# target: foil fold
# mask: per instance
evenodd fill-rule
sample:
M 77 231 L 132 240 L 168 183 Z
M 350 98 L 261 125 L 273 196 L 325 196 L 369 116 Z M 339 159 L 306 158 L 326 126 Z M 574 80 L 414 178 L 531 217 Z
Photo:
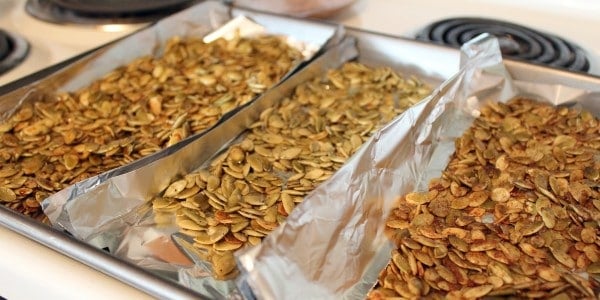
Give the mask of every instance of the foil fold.
M 525 81 L 513 80 L 503 63 L 497 38 L 484 34 L 464 45 L 461 50 L 461 70 L 440 86 L 428 97 L 405 112 L 375 134 L 363 146 L 345 165 L 328 180 L 315 189 L 290 215 L 284 224 L 267 236 L 259 246 L 236 252 L 236 257 L 244 275 L 238 285 L 246 298 L 271 299 L 363 299 L 375 284 L 379 273 L 390 260 L 391 243 L 384 234 L 385 221 L 399 197 L 415 190 L 424 191 L 431 179 L 440 176 L 454 150 L 454 140 L 461 136 L 479 114 L 479 108 L 487 101 L 506 101 L 518 95 L 531 97 L 557 105 L 580 105 L 600 117 L 600 85 L 593 90 L 584 90 L 559 84 L 536 83 L 535 78 Z

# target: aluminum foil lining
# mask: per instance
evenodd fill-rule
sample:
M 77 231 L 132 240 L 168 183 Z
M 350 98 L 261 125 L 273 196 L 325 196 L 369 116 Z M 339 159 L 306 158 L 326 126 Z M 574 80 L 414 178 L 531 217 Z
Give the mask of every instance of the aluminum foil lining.
M 185 140 L 166 150 L 142 159 L 128 166 L 127 172 L 111 171 L 78 183 L 46 199 L 43 204 L 46 212 L 55 226 L 63 228 L 76 237 L 98 248 L 105 249 L 117 257 L 123 259 L 158 275 L 178 282 L 209 298 L 239 298 L 234 281 L 217 281 L 211 275 L 211 265 L 203 260 L 193 247 L 188 237 L 177 234 L 177 228 L 174 223 L 170 226 L 163 224 L 157 226 L 149 200 L 167 187 L 172 179 L 190 172 L 202 166 L 222 149 L 233 141 L 252 123 L 256 120 L 261 112 L 278 102 L 291 93 L 297 85 L 358 56 L 354 38 L 346 38 L 341 41 L 330 44 L 328 50 L 305 67 L 294 74 L 247 105 L 240 108 L 227 119 L 204 133 Z
M 436 89 L 430 96 L 408 110 L 374 135 L 342 168 L 305 198 L 304 202 L 296 207 L 285 223 L 266 237 L 260 245 L 237 253 L 238 262 L 244 274 L 239 283 L 240 289 L 247 298 L 272 299 L 362 299 L 374 285 L 378 275 L 390 259 L 391 242 L 384 235 L 385 220 L 399 196 L 416 190 L 426 191 L 429 179 L 440 176 L 454 150 L 454 140 L 462 135 L 478 115 L 480 106 L 489 100 L 505 102 L 517 95 L 524 95 L 556 105 L 579 105 L 600 117 L 600 86 L 593 90 L 582 90 L 559 84 L 537 84 L 534 77 L 527 81 L 512 80 L 503 63 L 497 39 L 483 34 L 462 47 L 460 72 Z

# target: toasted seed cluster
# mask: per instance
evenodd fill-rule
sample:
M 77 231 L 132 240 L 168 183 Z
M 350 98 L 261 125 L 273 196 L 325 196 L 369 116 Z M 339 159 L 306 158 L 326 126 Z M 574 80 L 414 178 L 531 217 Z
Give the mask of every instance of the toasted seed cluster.
M 331 70 L 325 75 L 298 86 L 292 96 L 283 100 L 280 104 L 261 113 L 259 120 L 250 126 L 240 142 L 234 144 L 212 161 L 209 166 L 175 181 L 158 197 L 153 200 L 153 206 L 159 219 L 161 215 L 176 212 L 176 222 L 183 233 L 195 237 L 195 246 L 207 253 L 206 259 L 212 262 L 216 278 L 230 278 L 237 273 L 232 253 L 246 244 L 255 245 L 265 236 L 283 222 L 298 203 L 319 184 L 330 177 L 363 143 L 371 134 L 398 114 L 427 95 L 431 91 L 416 79 L 404 79 L 389 68 L 371 68 L 358 63 L 348 63 L 336 70 Z
M 429 191 L 424 193 L 411 193 L 402 198 L 387 223 L 387 227 L 396 246 L 392 253 L 392 260 L 380 275 L 377 287 L 369 295 L 369 299 L 382 299 L 387 297 L 446 299 L 463 299 L 505 297 L 549 299 L 597 299 L 600 285 L 600 228 L 600 122 L 588 112 L 564 107 L 558 108 L 519 97 L 506 104 L 491 103 L 482 109 L 482 114 L 468 131 L 456 141 L 456 150 L 441 177 L 430 182 Z
M 302 59 L 301 53 L 276 36 L 265 36 L 254 38 L 237 38 L 227 41 L 222 39 L 207 44 L 196 38 L 173 38 L 167 43 L 163 54 L 158 57 L 145 56 L 115 70 L 88 86 L 74 93 L 63 93 L 24 105 L 4 122 L 0 124 L 0 203 L 27 215 L 40 219 L 45 218 L 39 204 L 41 200 L 73 183 L 123 165 L 176 143 L 189 135 L 202 131 L 211 126 L 225 113 L 250 100 L 277 82 Z

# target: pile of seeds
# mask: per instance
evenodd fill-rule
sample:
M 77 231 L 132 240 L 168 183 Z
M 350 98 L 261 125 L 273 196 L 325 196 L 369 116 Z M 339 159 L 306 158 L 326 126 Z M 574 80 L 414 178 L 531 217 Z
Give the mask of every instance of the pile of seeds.
M 34 218 L 45 219 L 38 202 L 73 183 L 123 165 L 176 143 L 189 135 L 202 131 L 211 126 L 225 113 L 250 100 L 277 82 L 302 59 L 301 53 L 287 45 L 280 37 L 265 36 L 254 38 L 238 38 L 228 41 L 222 39 L 208 44 L 197 38 L 171 38 L 160 57 L 146 56 L 120 67 L 90 85 L 74 93 L 64 93 L 24 105 L 11 117 L 0 125 L 0 203 Z
M 236 271 L 232 253 L 246 244 L 255 245 L 265 236 L 283 222 L 298 203 L 319 184 L 330 177 L 363 143 L 376 130 L 428 94 L 430 90 L 414 79 L 404 79 L 388 68 L 371 68 L 358 63 L 348 63 L 336 70 L 331 70 L 325 75 L 298 86 L 290 98 L 283 99 L 280 104 L 261 113 L 259 120 L 252 124 L 239 143 L 230 146 L 227 150 L 212 161 L 209 166 L 172 183 L 161 196 L 152 200 L 156 214 L 176 212 L 176 221 L 182 232 L 195 237 L 195 247 L 205 251 L 214 268 L 215 278 L 235 277 Z
M 386 225 L 397 248 L 392 253 L 392 260 L 381 274 L 376 289 L 369 295 L 371 299 L 394 297 L 410 298 L 459 299 L 506 297 L 551 299 L 597 299 L 600 285 L 600 243 L 599 237 L 600 203 L 600 122 L 588 112 L 565 108 L 557 108 L 525 99 L 515 99 L 507 104 L 492 103 L 482 109 L 482 114 L 462 137 L 456 140 L 456 150 L 441 178 L 431 181 L 427 193 L 411 193 L 402 198 Z

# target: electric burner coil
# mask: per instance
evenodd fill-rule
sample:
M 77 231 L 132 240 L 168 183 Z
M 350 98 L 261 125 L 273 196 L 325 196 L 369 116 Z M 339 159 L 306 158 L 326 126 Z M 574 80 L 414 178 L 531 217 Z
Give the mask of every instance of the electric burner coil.
M 584 51 L 577 45 L 557 36 L 540 32 L 517 24 L 495 20 L 479 18 L 453 18 L 439 21 L 432 24 L 427 27 L 417 35 L 417 39 L 455 47 L 459 47 L 471 39 L 482 33 L 488 33 L 497 36 L 503 56 L 514 59 L 576 71 L 586 72 L 590 69 L 589 61 Z
M 0 29 L 0 75 L 7 72 L 15 67 L 21 63 L 27 56 L 29 52 L 29 43 L 23 38 L 19 36 Z
M 47 22 L 63 24 L 125 24 L 142 23 L 155 21 L 188 7 L 198 2 L 198 0 L 28 0 L 26 4 L 26 9 L 27 13 L 36 18 Z

